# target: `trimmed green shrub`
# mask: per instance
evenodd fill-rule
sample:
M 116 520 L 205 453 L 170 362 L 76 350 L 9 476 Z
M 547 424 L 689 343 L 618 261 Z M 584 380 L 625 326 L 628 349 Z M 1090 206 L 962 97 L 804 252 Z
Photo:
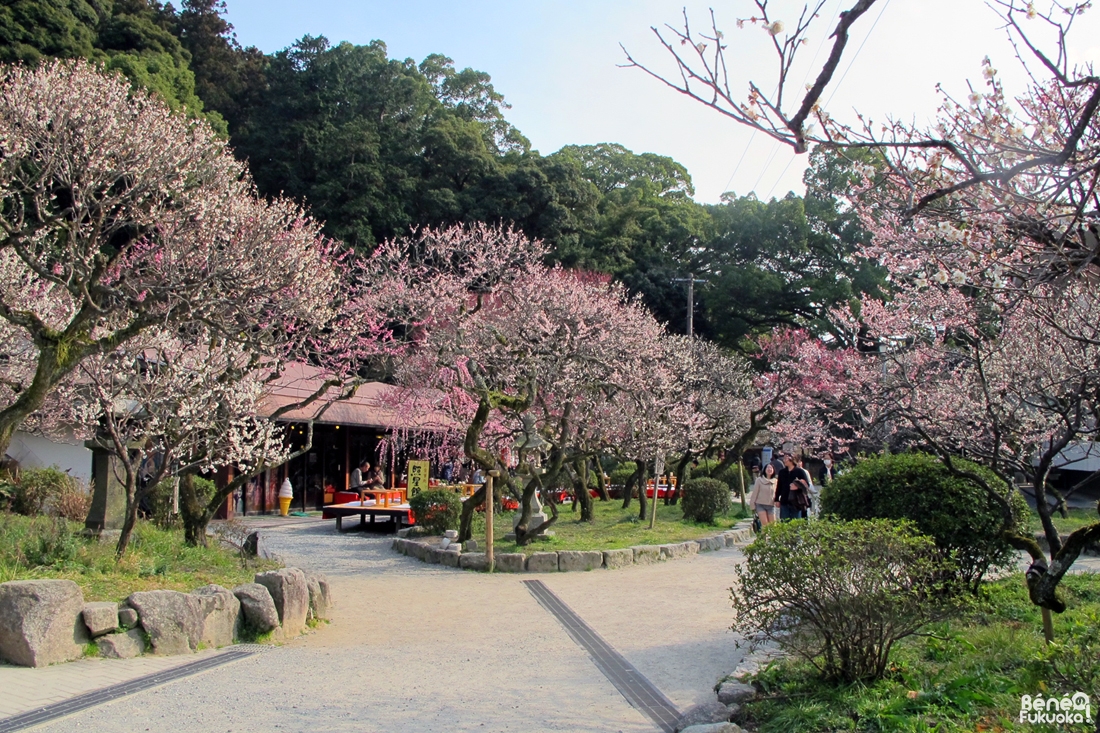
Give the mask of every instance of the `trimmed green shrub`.
M 617 486 L 624 486 L 637 469 L 636 463 L 628 461 L 619 463 L 609 474 L 611 484 Z
M 712 524 L 717 515 L 727 513 L 730 507 L 730 499 L 728 485 L 722 481 L 710 478 L 698 478 L 685 481 L 682 494 L 682 508 L 685 518 L 701 523 Z
M 999 503 L 973 482 L 953 476 L 938 459 L 928 454 L 908 453 L 866 459 L 832 481 L 821 491 L 822 512 L 842 520 L 881 518 L 912 521 L 920 532 L 932 537 L 939 548 L 956 563 L 958 580 L 975 590 L 983 577 L 992 569 L 1006 567 L 1014 560 L 1015 552 L 1000 534 L 1003 516 Z M 1021 494 L 1008 486 L 989 470 L 970 462 L 955 459 L 959 467 L 976 473 L 1010 500 L 1017 526 L 1023 526 L 1029 509 Z
M 735 568 L 739 584 L 730 590 L 737 618 L 734 628 L 755 641 L 771 640 L 790 653 L 806 659 L 828 680 L 847 683 L 880 679 L 887 671 L 890 652 L 896 642 L 918 632 L 925 624 L 946 617 L 957 608 L 952 595 L 943 592 L 944 577 L 950 570 L 950 562 L 939 552 L 931 538 L 918 533 L 911 523 L 886 520 L 843 522 L 824 520 L 812 522 L 801 521 L 769 524 L 745 550 L 747 562 Z
M 421 492 L 410 498 L 409 503 L 417 525 L 423 528 L 433 535 L 441 535 L 445 530 L 457 528 L 461 506 L 461 502 L 457 495 L 450 491 L 436 490 L 430 490 Z

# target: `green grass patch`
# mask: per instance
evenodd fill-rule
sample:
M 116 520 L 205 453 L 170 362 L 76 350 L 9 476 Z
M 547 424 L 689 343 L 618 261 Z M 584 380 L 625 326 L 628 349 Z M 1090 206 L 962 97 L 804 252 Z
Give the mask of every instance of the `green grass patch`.
M 710 536 L 732 527 L 742 518 L 738 502 L 727 515 L 717 517 L 714 524 L 700 524 L 685 519 L 680 505 L 666 506 L 659 499 L 656 525 L 649 530 L 649 520 L 638 520 L 638 506 L 636 500 L 624 511 L 621 500 L 604 502 L 595 499 L 593 522 L 579 522 L 579 507 L 576 513 L 571 512 L 569 504 L 559 508 L 559 519 L 550 529 L 554 536 L 545 540 L 538 540 L 521 548 L 513 541 L 504 540 L 504 536 L 512 531 L 512 512 L 506 512 L 495 517 L 494 530 L 494 551 L 498 553 L 532 552 L 567 550 L 603 550 L 624 548 L 633 546 L 672 543 Z M 480 542 L 485 536 L 484 516 L 476 513 L 472 525 L 472 536 Z
M 1056 510 L 1052 516 L 1053 523 L 1060 534 L 1068 534 L 1084 526 L 1100 522 L 1100 517 L 1094 509 L 1068 509 L 1068 517 L 1062 517 Z M 1031 519 L 1030 526 L 1033 531 L 1042 531 L 1042 526 L 1037 512 L 1033 510 L 1030 515 Z
M 1055 644 L 1048 648 L 1043 642 L 1040 610 L 1030 604 L 1019 576 L 986 584 L 982 599 L 963 617 L 927 628 L 928 635 L 906 639 L 897 646 L 889 675 L 875 684 L 836 686 L 821 681 L 807 662 L 788 658 L 774 663 L 756 675 L 755 680 L 764 691 L 764 697 L 745 705 L 746 725 L 763 733 L 861 733 L 935 731 L 939 733 L 959 733 L 974 731 L 1054 731 L 1051 727 L 1018 722 L 1021 695 L 1061 695 L 1081 691 L 1092 696 L 1094 717 L 1100 695 L 1100 650 L 1097 626 L 1100 621 L 1100 576 L 1087 574 L 1066 577 L 1061 585 L 1070 609 L 1054 618 Z M 1093 726 L 1064 726 L 1056 730 L 1093 731 Z
M 189 547 L 184 543 L 182 530 L 162 530 L 147 522 L 139 521 L 126 556 L 116 563 L 114 543 L 83 538 L 81 523 L 45 517 L 32 518 L 0 511 L 0 582 L 45 578 L 70 579 L 80 585 L 86 601 L 121 601 L 136 591 L 167 589 L 188 592 L 199 586 L 214 583 L 228 587 L 251 581 L 256 572 L 277 568 L 277 562 L 243 559 L 237 551 L 220 546 L 214 540 L 208 548 Z

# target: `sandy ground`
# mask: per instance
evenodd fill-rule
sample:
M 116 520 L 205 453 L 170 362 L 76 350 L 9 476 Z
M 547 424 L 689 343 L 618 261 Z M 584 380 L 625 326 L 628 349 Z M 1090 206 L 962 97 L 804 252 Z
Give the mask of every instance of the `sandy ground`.
M 336 600 L 332 623 L 302 638 L 240 661 L 42 726 L 40 731 L 274 731 L 623 731 L 655 731 L 654 724 L 626 702 L 552 616 L 539 606 L 521 582 L 524 578 L 540 578 L 682 709 L 712 698 L 714 681 L 735 668 L 742 656 L 732 632 L 728 590 L 735 564 L 744 558 L 737 550 L 723 550 L 651 566 L 612 571 L 539 575 L 477 574 L 423 564 L 390 551 L 391 537 L 335 533 L 331 522 L 307 521 L 267 531 L 271 547 L 290 564 L 327 572 Z

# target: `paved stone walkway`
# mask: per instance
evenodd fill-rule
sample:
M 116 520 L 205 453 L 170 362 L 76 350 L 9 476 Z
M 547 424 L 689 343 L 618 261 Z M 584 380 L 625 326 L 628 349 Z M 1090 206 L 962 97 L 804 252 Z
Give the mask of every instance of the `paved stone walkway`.
M 53 703 L 59 702 L 87 692 L 165 670 L 210 655 L 212 650 L 184 658 L 147 656 L 128 660 L 84 659 L 69 663 L 34 669 L 0 664 L 0 719 Z
M 711 698 L 714 681 L 735 667 L 743 654 L 728 627 L 732 620 L 727 591 L 742 553 L 729 549 L 646 567 L 561 574 L 476 574 L 428 565 L 389 551 L 391 537 L 335 533 L 331 522 L 290 520 L 281 526 L 265 518 L 271 548 L 288 562 L 328 573 L 337 603 L 332 624 L 272 651 L 259 654 L 41 726 L 36 731 L 167 730 L 186 732 L 279 730 L 342 731 L 606 731 L 653 732 L 654 723 L 630 705 L 554 618 L 542 608 L 521 581 L 539 578 L 681 709 Z M 119 681 L 97 675 L 114 662 L 91 660 L 83 668 L 96 688 Z M 151 661 L 175 664 L 193 660 L 194 656 Z M 0 700 L 8 697 L 7 686 L 0 682 Z M 27 674 L 55 670 L 11 670 Z

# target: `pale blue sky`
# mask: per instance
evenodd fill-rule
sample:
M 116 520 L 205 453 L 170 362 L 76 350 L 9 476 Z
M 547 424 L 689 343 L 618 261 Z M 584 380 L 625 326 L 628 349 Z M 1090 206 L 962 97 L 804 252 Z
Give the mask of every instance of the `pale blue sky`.
M 490 73 L 495 86 L 513 106 L 507 116 L 544 155 L 568 143 L 620 142 L 635 151 L 669 155 L 685 165 L 694 178 L 699 201 L 715 202 L 725 190 L 767 198 L 800 189 L 803 158 L 660 85 L 636 69 L 616 68 L 623 60 L 620 41 L 638 57 L 657 64 L 666 61 L 648 26 L 679 21 L 682 3 L 665 0 L 470 0 L 466 2 L 439 0 L 229 0 L 229 17 L 241 42 L 272 53 L 306 34 L 326 35 L 332 42 L 385 40 L 391 57 L 421 59 L 433 52 L 451 56 L 459 68 L 472 67 Z M 834 116 L 851 120 L 853 107 L 880 118 L 885 112 L 904 119 L 927 120 L 936 110 L 935 83 L 964 96 L 966 77 L 981 80 L 981 60 L 987 54 L 1010 82 L 1021 80 L 1003 33 L 996 30 L 996 19 L 981 0 L 881 0 L 854 30 L 840 87 L 826 92 Z M 731 61 L 739 66 L 742 78 L 774 85 L 775 61 L 760 29 L 735 30 L 734 18 L 751 14 L 748 1 L 736 0 L 714 6 L 731 46 Z M 1091 11 L 1076 30 L 1074 52 L 1081 61 L 1100 58 L 1100 11 Z M 817 29 L 803 53 L 804 73 L 818 48 L 822 61 L 828 51 L 821 43 L 835 25 L 836 13 L 852 0 L 826 0 Z M 791 24 L 802 5 L 788 0 L 772 0 L 773 15 Z M 707 19 L 707 3 L 688 1 L 688 13 L 696 23 Z

